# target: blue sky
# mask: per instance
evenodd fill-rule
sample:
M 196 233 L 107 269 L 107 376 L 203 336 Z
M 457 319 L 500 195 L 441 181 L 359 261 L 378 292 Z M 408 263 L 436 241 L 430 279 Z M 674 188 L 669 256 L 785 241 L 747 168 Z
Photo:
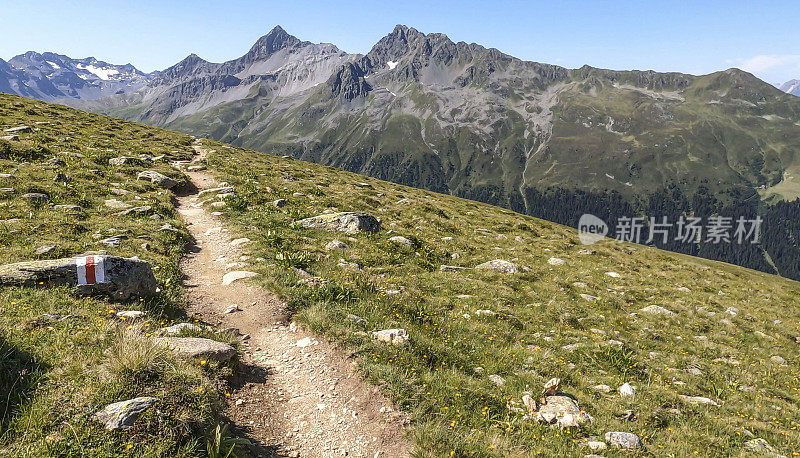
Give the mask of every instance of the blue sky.
M 34 3 L 15 2 L 5 5 L 0 19 L 0 58 L 6 59 L 28 50 L 59 52 L 74 57 L 91 56 L 114 63 L 131 63 L 145 71 L 167 68 L 192 52 L 208 60 L 220 62 L 242 56 L 257 39 L 278 24 L 302 40 L 332 42 L 346 51 L 365 53 L 398 22 L 426 32 L 443 32 L 455 41 L 473 42 L 497 48 L 516 57 L 575 68 L 585 64 L 612 69 L 649 69 L 703 74 L 735 66 L 752 72 L 774 85 L 800 76 L 800 12 L 795 1 L 746 2 L 742 1 L 661 2 L 641 1 L 501 1 L 483 2 L 470 0 L 365 2 L 361 1 L 257 1 L 253 0 L 205 1 L 139 1 L 41 0 Z

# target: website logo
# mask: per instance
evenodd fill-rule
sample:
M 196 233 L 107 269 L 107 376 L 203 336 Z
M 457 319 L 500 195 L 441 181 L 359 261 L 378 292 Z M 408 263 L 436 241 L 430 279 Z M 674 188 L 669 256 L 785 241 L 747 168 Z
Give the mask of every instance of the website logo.
M 579 237 L 582 244 L 587 245 L 591 245 L 600 241 L 609 233 L 609 226 L 600 218 L 591 214 L 583 214 L 580 218 L 578 223 Z

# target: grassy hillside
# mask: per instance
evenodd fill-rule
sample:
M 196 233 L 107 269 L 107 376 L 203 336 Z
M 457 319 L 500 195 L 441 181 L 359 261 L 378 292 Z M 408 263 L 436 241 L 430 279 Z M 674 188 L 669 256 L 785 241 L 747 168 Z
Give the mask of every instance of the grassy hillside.
M 109 166 L 108 159 L 122 155 L 136 157 L 143 153 L 155 157 L 150 167 L 181 181 L 183 177 L 167 164 L 167 160 L 187 158 L 192 152 L 189 136 L 0 93 L 0 130 L 26 124 L 34 131 L 20 134 L 18 141 L 0 140 L 0 174 L 0 195 L 0 264 L 29 260 L 59 258 L 100 251 L 113 255 L 136 256 L 151 263 L 162 291 L 154 297 L 113 304 L 102 298 L 78 298 L 67 288 L 0 288 L 0 456 L 196 456 L 206 449 L 206 435 L 215 427 L 220 410 L 219 393 L 229 370 L 194 361 L 181 361 L 154 344 L 150 337 L 159 328 L 181 318 L 183 295 L 179 265 L 187 235 L 173 207 L 173 194 L 135 177 L 141 167 Z M 152 396 L 160 399 L 154 408 L 145 412 L 128 432 L 110 432 L 89 418 L 106 404 L 140 396 Z M 121 208 L 110 208 L 105 202 L 112 199 L 132 207 L 151 206 L 143 215 L 117 216 Z M 118 310 L 147 311 L 146 319 L 132 323 L 115 317 Z M 30 192 L 47 193 L 50 202 L 34 204 L 21 196 Z M 119 248 L 100 244 L 98 240 L 113 236 L 124 236 Z M 167 223 L 178 230 L 159 230 Z M 55 205 L 74 205 L 70 210 Z
M 415 416 L 412 433 L 423 455 L 442 456 L 574 456 L 590 452 L 580 444 L 590 436 L 602 439 L 608 431 L 634 432 L 642 439 L 645 448 L 627 455 L 658 456 L 745 456 L 745 442 L 760 436 L 784 454 L 800 453 L 798 434 L 800 387 L 797 356 L 800 283 L 730 265 L 607 240 L 588 248 L 580 244 L 574 230 L 487 205 L 392 184 L 309 163 L 256 153 L 208 141 L 206 147 L 217 151 L 208 158 L 209 170 L 236 188 L 236 197 L 228 198 L 224 218 L 253 242 L 251 257 L 265 259 L 251 267 L 262 273 L 262 285 L 286 297 L 301 322 L 344 343 L 369 377 Z M 527 416 L 521 399 L 527 391 L 537 399 L 545 381 L 559 376 L 563 387 L 595 421 L 590 425 L 564 430 L 540 424 Z M 297 227 L 293 221 L 328 211 L 366 211 L 382 219 L 383 231 L 373 235 L 349 235 Z M 374 340 L 369 332 L 389 328 L 407 328 L 411 341 L 406 346 L 387 346 Z M 509 260 L 525 268 L 518 273 L 504 274 L 468 269 L 492 259 Z M 296 267 L 326 281 L 314 288 L 301 283 Z M 621 397 L 615 390 L 626 382 L 635 387 L 634 397 Z M 693 404 L 683 396 L 706 396 L 718 406 Z M 640 310 L 652 306 L 664 307 L 675 315 L 656 315 Z M 334 238 L 348 244 L 349 250 L 326 249 Z M 388 240 L 397 234 L 413 241 L 411 248 Z M 469 268 L 452 272 L 440 272 L 441 264 Z M 505 381 L 501 387 L 490 381 L 489 375 L 500 375 Z M 286 207 L 273 206 L 275 199 L 287 199 Z M 626 455 L 610 448 L 605 456 Z M 607 385 L 612 391 L 605 393 L 596 385 Z
M 484 204 L 409 188 L 317 165 L 206 141 L 209 172 L 236 188 L 221 213 L 234 232 L 252 239 L 249 268 L 263 274 L 257 282 L 286 298 L 299 322 L 344 344 L 365 375 L 414 416 L 410 432 L 422 456 L 575 456 L 590 452 L 583 442 L 615 430 L 638 434 L 644 448 L 625 453 L 610 446 L 603 456 L 749 456 L 749 441 L 761 437 L 784 455 L 800 454 L 800 376 L 797 356 L 800 283 L 726 264 L 610 241 L 582 247 L 574 230 Z M 66 289 L 0 288 L 0 392 L 11 394 L 1 405 L 0 455 L 185 456 L 201 454 L 207 432 L 217 423 L 217 399 L 229 369 L 175 360 L 170 354 L 147 352 L 149 330 L 181 317 L 182 294 L 177 262 L 187 236 L 174 212 L 170 193 L 135 179 L 135 168 L 109 167 L 107 158 L 143 153 L 188 158 L 191 137 L 2 94 L 0 98 L 0 124 L 5 128 L 23 123 L 35 128 L 15 142 L 0 141 L 0 172 L 15 176 L 2 179 L 0 198 L 0 262 L 72 255 L 102 248 L 112 254 L 136 255 L 154 264 L 162 292 L 151 300 L 115 305 L 100 299 L 77 299 Z M 537 401 L 545 383 L 554 376 L 594 422 L 568 429 L 539 424 L 521 401 L 527 393 Z M 159 408 L 143 415 L 130 432 L 110 434 L 88 418 L 106 403 L 144 394 L 159 397 Z M 293 222 L 328 210 L 369 212 L 383 220 L 380 233 L 348 235 L 298 227 Z M 104 200 L 148 203 L 163 219 L 115 216 Z M 374 340 L 372 330 L 407 328 L 411 340 L 405 345 L 392 347 Z M 147 310 L 148 319 L 136 327 L 114 319 L 112 312 L 123 308 Z M 497 258 L 520 265 L 520 272 L 505 274 L 471 268 Z M 52 203 L 34 207 L 19 197 L 26 192 L 47 192 Z M 113 234 L 127 235 L 118 248 L 97 245 L 97 239 Z M 64 321 L 42 322 L 44 313 L 77 315 Z M 179 180 L 179 174 L 157 159 L 152 167 Z M 635 396 L 623 397 L 615 390 L 626 382 L 635 387 Z M 54 204 L 79 204 L 81 211 L 61 213 Z M 684 396 L 703 396 L 718 405 L 694 404 Z M 344 250 L 325 248 L 335 237 L 350 247 Z M 320 280 L 300 283 L 299 267 Z M 657 315 L 641 310 L 655 305 L 672 313 Z M 39 256 L 34 251 L 45 244 L 59 247 Z M 411 247 L 388 240 L 395 235 L 408 238 Z M 57 172 L 72 178 L 66 185 L 53 180 Z M 442 264 L 467 269 L 442 272 Z M 159 231 L 166 222 L 179 231 Z M 47 162 L 55 156 L 66 164 Z

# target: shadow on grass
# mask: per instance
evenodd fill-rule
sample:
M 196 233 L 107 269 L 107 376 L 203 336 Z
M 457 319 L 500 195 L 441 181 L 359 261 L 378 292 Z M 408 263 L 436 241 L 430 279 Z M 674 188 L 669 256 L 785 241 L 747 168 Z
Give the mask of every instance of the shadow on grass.
M 29 401 L 32 392 L 40 375 L 44 368 L 30 353 L 20 350 L 0 336 L 0 436 L 5 433 L 7 425 L 22 405 Z

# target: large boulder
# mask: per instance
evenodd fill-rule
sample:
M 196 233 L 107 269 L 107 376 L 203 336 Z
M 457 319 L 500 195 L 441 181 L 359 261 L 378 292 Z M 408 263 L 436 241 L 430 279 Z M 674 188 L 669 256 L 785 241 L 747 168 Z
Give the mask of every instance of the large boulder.
M 77 293 L 90 295 L 99 294 L 108 295 L 114 299 L 123 300 L 133 297 L 150 296 L 156 292 L 157 286 L 150 264 L 139 259 L 99 255 L 91 255 L 71 258 L 22 262 L 0 266 L 0 285 L 9 286 L 70 286 L 75 288 Z
M 162 188 L 170 189 L 178 185 L 178 182 L 158 172 L 150 170 L 140 172 L 137 176 L 137 179 L 151 182 Z
M 224 362 L 232 358 L 236 353 L 235 348 L 228 344 L 205 338 L 191 337 L 166 337 L 156 339 L 156 341 L 172 350 L 176 355 L 186 358 L 196 358 Z
M 350 233 L 366 232 L 373 233 L 380 231 L 381 227 L 381 223 L 373 216 L 369 214 L 361 212 L 341 212 L 335 213 L 325 214 L 301 220 L 295 223 L 303 227 L 313 228 Z
M 130 429 L 137 418 L 146 410 L 154 405 L 158 400 L 152 397 L 139 397 L 134 399 L 113 403 L 108 405 L 103 409 L 94 414 L 92 418 L 97 421 L 104 424 L 106 430 L 125 430 Z

